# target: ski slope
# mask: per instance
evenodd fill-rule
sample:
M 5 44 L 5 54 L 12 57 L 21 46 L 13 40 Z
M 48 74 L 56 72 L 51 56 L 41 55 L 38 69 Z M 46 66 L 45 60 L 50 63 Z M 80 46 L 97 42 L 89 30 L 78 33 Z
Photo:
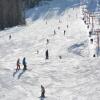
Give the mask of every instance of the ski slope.
M 87 27 L 82 20 L 82 16 L 81 7 L 77 6 L 74 6 L 74 10 L 72 7 L 66 7 L 65 8 L 66 0 L 62 0 L 60 3 L 61 0 L 52 0 L 47 6 L 47 4 L 36 7 L 27 11 L 26 17 L 27 25 L 25 26 L 17 26 L 0 32 L 0 48 L 1 46 L 0 53 L 0 100 L 42 100 L 40 97 L 41 91 L 41 87 L 40 89 L 41 84 L 45 87 L 46 91 L 46 98 L 43 100 L 100 100 L 100 58 L 95 58 L 91 57 L 94 51 L 92 51 L 89 47 L 88 31 Z M 21 73 L 21 69 L 13 78 L 13 75 L 15 71 L 16 66 L 16 62 L 18 58 L 23 59 L 23 57 L 26 57 L 28 68 L 28 69 L 18 80 L 18 75 Z M 49 60 L 45 60 L 45 52 L 48 48 L 50 58 Z M 9 38 L 10 33 L 12 35 L 12 39 L 10 41 Z M 49 39 L 49 43 L 47 45 L 46 40 Z M 62 6 L 64 6 L 65 7 L 62 11 L 61 12 Z M 64 30 L 66 30 L 66 34 L 64 36 Z M 62 59 L 59 59 L 59 56 L 62 56 Z M 54 34 L 54 29 L 56 32 L 55 36 Z M 39 53 L 37 55 L 37 51 L 38 49 Z M 23 66 L 21 63 L 21 68 L 23 68 Z M 61 11 L 58 15 L 59 10 Z M 60 29 L 57 28 L 60 27 Z M 67 27 L 68 24 L 68 29 Z

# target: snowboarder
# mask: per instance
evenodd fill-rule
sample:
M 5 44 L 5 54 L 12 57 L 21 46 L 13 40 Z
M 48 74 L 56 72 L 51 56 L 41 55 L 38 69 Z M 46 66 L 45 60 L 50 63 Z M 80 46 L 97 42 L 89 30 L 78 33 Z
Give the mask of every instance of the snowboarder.
M 44 98 L 45 98 L 45 89 L 41 84 L 41 97 Z
M 26 58 L 24 56 L 23 61 L 23 66 L 24 66 L 23 70 L 27 70 L 27 64 L 26 66 L 27 62 L 26 64 Z
M 48 50 L 46 50 L 45 56 L 46 54 L 46 59 L 50 59 L 49 58 Z
M 9 41 L 11 39 L 11 35 L 9 35 Z
M 17 62 L 17 66 L 16 70 L 20 70 L 20 59 L 18 58 Z

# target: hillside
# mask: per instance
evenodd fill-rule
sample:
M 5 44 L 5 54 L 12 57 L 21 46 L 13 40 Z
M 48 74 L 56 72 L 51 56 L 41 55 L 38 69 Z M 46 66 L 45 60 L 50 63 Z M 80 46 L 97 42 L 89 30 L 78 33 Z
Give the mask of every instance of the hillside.
M 17 26 L 0 32 L 0 74 L 0 100 L 100 100 L 100 66 L 99 68 L 100 62 L 100 57 L 96 58 L 91 57 L 95 51 L 90 51 L 89 47 L 88 36 L 89 31 L 84 23 L 82 19 L 82 10 L 78 3 L 70 6 L 66 5 L 67 1 L 63 0 L 53 0 L 47 4 L 36 7 L 27 11 L 26 17 L 27 25 L 25 26 Z M 21 69 L 23 68 L 22 61 L 23 57 L 26 57 L 27 65 L 28 70 L 24 72 L 21 70 L 15 74 L 16 64 L 17 59 L 20 58 L 21 60 Z M 45 87 L 46 91 L 46 99 L 40 99 L 41 90 L 41 83 Z M 45 52 L 48 48 L 49 54 L 49 60 L 45 60 Z M 11 35 L 11 39 L 9 41 L 9 35 Z M 47 44 L 47 38 L 50 41 Z M 56 32 L 54 35 L 54 29 Z M 63 33 L 65 29 L 65 34 Z

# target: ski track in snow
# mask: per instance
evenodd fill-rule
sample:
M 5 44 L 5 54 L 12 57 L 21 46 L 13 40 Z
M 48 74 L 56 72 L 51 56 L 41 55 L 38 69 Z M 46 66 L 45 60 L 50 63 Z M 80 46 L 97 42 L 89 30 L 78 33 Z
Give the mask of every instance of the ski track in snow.
M 73 8 L 66 8 L 63 14 L 64 15 L 59 16 L 55 14 L 53 18 L 48 19 L 40 18 L 36 21 L 32 23 L 32 17 L 30 17 L 26 19 L 28 24 L 25 26 L 20 26 L 5 30 L 0 32 L 0 48 L 1 46 L 0 53 L 0 100 L 43 100 L 40 98 L 39 97 L 41 93 L 40 86 L 42 83 L 46 89 L 46 97 L 44 100 L 100 100 L 100 62 L 99 57 L 97 58 L 91 58 L 88 43 L 88 31 L 86 27 L 81 18 L 82 17 L 81 8 L 82 7 L 75 7 L 73 11 Z M 23 57 L 26 57 L 28 67 L 29 71 L 25 71 L 25 73 L 21 75 L 20 79 L 18 79 L 18 76 L 20 72 L 16 73 L 14 77 L 13 76 L 14 71 L 15 73 L 16 63 L 17 59 L 19 58 L 22 60 Z M 50 58 L 47 62 L 45 59 L 45 52 L 47 48 L 49 50 Z M 9 38 L 9 34 L 12 34 L 12 38 L 10 41 Z M 47 46 L 46 42 L 46 39 L 49 39 L 49 43 Z M 33 8 L 35 9 L 31 10 L 31 14 L 33 13 L 34 15 L 34 10 L 37 8 Z M 52 14 L 52 10 L 51 9 L 48 13 L 48 14 Z M 54 0 L 54 4 L 57 4 L 55 3 L 59 0 Z M 56 31 L 56 35 L 53 34 L 54 30 Z M 66 30 L 66 33 L 64 37 L 64 34 L 64 30 Z M 39 7 L 40 12 L 43 8 Z M 59 56 L 62 56 L 62 59 L 59 59 Z M 44 17 L 48 17 L 48 15 L 44 15 Z M 37 54 L 37 50 L 39 50 L 39 54 Z M 53 1 L 51 1 L 51 6 L 53 3 Z M 59 20 L 60 18 L 61 22 L 59 24 Z M 57 3 L 61 3 L 60 0 Z M 55 13 L 56 13 L 57 8 L 56 10 L 55 8 Z M 46 7 L 48 6 L 44 6 L 44 9 Z M 60 29 L 57 28 L 60 26 Z M 67 25 L 69 25 L 68 29 Z M 23 67 L 21 64 L 21 68 Z M 47 20 L 47 25 L 46 23 Z

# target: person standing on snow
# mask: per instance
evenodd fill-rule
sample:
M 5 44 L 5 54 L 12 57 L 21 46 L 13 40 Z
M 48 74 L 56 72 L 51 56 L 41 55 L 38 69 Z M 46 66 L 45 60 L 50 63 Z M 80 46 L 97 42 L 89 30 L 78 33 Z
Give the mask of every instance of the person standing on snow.
M 67 24 L 67 29 L 69 27 Z
M 20 70 L 20 59 L 18 57 L 17 64 L 17 69 L 15 70 Z
M 41 97 L 44 98 L 45 98 L 45 89 L 41 84 Z
M 49 56 L 48 51 L 47 49 L 45 53 L 46 59 L 49 59 Z
M 64 37 L 66 32 L 64 29 Z
M 54 35 L 56 35 L 56 31 L 54 29 Z
M 24 66 L 23 70 L 27 70 L 27 66 L 26 59 L 24 56 L 23 61 L 23 66 Z
M 49 43 L 49 39 L 47 39 L 47 45 Z
M 9 41 L 11 39 L 11 35 L 9 35 Z

